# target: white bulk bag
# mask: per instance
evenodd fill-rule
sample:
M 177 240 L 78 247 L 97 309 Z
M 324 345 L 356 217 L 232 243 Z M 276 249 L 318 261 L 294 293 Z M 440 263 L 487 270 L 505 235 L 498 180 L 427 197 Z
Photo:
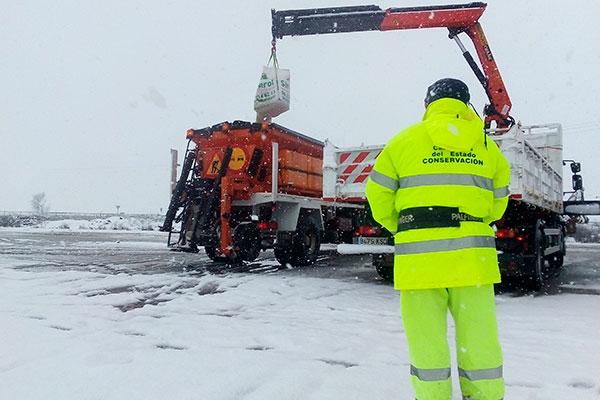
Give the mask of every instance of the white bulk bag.
M 279 68 L 276 57 L 273 57 L 273 67 L 265 66 L 262 73 L 256 93 L 254 104 L 254 108 L 257 113 L 257 121 L 270 121 L 270 119 L 288 110 L 290 106 L 290 73 L 289 69 L 283 69 Z

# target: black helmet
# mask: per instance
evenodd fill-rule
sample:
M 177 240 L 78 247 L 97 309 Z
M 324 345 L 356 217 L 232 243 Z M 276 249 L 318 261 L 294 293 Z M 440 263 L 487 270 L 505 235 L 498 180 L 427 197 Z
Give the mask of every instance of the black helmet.
M 461 101 L 466 104 L 470 101 L 470 96 L 468 88 L 466 84 L 458 79 L 449 78 L 445 78 L 437 81 L 428 87 L 425 99 L 425 108 L 432 102 L 441 98 L 453 98 Z

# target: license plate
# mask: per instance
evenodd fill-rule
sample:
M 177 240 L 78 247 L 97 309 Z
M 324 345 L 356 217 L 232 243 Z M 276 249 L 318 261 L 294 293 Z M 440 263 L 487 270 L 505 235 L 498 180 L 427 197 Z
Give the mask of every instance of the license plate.
M 387 245 L 388 243 L 388 238 L 386 237 L 361 237 L 363 236 L 355 238 L 355 244 L 370 245 Z

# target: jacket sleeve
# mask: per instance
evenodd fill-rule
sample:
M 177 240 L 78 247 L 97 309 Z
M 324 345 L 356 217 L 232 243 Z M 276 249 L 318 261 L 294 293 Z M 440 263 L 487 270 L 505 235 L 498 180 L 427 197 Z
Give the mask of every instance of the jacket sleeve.
M 496 170 L 493 178 L 494 196 L 493 204 L 489 222 L 493 222 L 501 219 L 507 207 L 509 195 L 510 171 L 510 165 L 498 147 L 494 144 L 497 154 Z
M 389 149 L 387 145 L 378 157 L 366 185 L 366 194 L 371 210 L 373 216 L 376 221 L 392 233 L 396 233 L 398 221 L 398 213 L 395 207 L 396 192 L 398 188 L 398 176 L 389 154 Z

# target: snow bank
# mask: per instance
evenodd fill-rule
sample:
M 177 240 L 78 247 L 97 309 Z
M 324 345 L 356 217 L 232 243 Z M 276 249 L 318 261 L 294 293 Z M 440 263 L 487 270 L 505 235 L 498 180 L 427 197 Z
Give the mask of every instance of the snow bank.
M 597 249 L 600 248 L 600 243 L 586 242 L 568 242 L 566 243 L 568 248 L 593 248 Z
M 38 228 L 49 229 L 88 230 L 132 230 L 141 231 L 158 230 L 162 223 L 162 219 L 156 218 L 143 218 L 129 217 L 111 216 L 113 217 L 89 220 L 77 219 L 66 219 L 54 221 L 47 221 L 37 225 Z
M 45 219 L 41 216 L 33 215 L 18 215 L 9 214 L 5 215 L 0 215 L 0 227 L 18 227 L 35 225 L 39 223 Z

